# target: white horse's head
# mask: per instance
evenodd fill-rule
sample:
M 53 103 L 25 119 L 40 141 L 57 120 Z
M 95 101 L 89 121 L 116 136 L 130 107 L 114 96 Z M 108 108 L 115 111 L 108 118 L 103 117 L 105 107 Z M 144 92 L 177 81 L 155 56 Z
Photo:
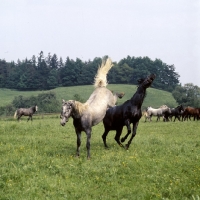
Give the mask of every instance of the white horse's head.
M 61 114 L 60 116 L 61 120 L 60 122 L 63 127 L 66 123 L 67 121 L 68 123 L 69 118 L 71 115 L 73 109 L 73 105 L 75 101 L 73 100 L 65 101 L 64 99 L 62 102 L 62 109 Z
M 150 106 L 148 107 L 147 107 L 146 111 L 150 109 L 152 109 L 152 107 Z

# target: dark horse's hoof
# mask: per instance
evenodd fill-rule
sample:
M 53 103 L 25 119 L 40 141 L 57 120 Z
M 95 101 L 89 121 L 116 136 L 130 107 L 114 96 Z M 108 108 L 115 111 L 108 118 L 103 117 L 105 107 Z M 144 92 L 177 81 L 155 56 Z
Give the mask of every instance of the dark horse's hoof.
M 128 151 L 129 146 L 127 143 L 125 146 L 126 151 L 127 149 Z
M 109 149 L 109 148 L 106 144 L 105 147 L 104 145 L 105 149 Z

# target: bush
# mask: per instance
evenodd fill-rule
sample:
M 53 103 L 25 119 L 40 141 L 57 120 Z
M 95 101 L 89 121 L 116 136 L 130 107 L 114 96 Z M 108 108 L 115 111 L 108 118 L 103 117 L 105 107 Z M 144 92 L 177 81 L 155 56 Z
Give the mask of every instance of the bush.
M 11 104 L 7 105 L 3 107 L 0 107 L 0 115 L 13 115 L 16 109 L 21 108 L 28 108 L 32 106 L 37 105 L 38 107 L 38 112 L 43 113 L 51 113 L 60 112 L 60 104 L 56 97 L 56 94 L 53 92 L 50 92 L 46 93 L 40 94 L 37 96 L 25 97 L 21 95 L 15 97 Z

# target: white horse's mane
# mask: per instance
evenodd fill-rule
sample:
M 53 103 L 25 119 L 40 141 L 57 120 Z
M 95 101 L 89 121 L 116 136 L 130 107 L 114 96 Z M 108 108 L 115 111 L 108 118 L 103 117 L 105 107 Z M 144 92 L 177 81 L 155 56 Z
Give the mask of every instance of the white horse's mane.
M 86 110 L 88 107 L 88 103 L 86 102 L 87 103 L 82 103 L 78 101 L 76 101 L 74 102 L 74 106 L 76 113 L 76 117 L 80 117 L 80 116 L 84 110 Z

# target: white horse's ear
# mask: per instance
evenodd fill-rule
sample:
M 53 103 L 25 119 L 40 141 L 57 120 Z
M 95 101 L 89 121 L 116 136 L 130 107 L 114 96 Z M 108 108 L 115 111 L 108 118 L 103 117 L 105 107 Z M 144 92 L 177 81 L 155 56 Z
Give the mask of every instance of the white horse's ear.
M 63 98 L 62 103 L 65 103 L 65 100 Z

